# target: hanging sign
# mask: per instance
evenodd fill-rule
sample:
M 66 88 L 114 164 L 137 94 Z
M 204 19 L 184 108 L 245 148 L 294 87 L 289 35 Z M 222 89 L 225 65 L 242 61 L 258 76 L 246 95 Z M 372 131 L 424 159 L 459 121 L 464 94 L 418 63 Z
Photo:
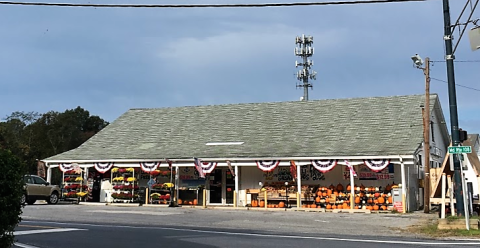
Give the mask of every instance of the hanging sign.
M 204 174 L 206 174 L 210 173 L 216 168 L 217 164 L 217 162 L 202 162 L 204 161 L 200 162 L 201 163 L 201 167 L 203 171 Z
M 269 172 L 272 171 L 279 165 L 280 161 L 281 160 L 259 160 L 255 161 L 258 167 L 261 170 L 265 172 Z
M 332 159 L 330 160 L 311 160 L 313 167 L 317 169 L 319 171 L 323 173 L 327 172 L 333 169 L 337 164 L 337 160 Z
M 150 173 L 154 171 L 160 166 L 161 162 L 159 161 L 157 162 L 140 162 L 140 166 L 143 172 Z
M 366 159 L 365 158 L 364 163 L 367 167 L 373 171 L 377 172 L 382 170 L 386 168 L 390 163 L 390 159 L 377 159 L 379 160 L 371 159 Z
M 353 164 L 352 166 L 348 160 L 345 160 L 345 162 L 347 166 L 348 167 L 351 174 L 355 177 L 357 177 L 357 174 L 354 169 Z
M 226 162 L 231 173 L 234 178 L 235 176 L 235 172 L 232 167 L 231 164 L 231 162 L 230 161 L 226 161 Z
M 297 167 L 294 161 L 292 159 L 290 162 L 290 173 L 292 177 L 293 181 L 295 181 L 297 177 Z
M 111 169 L 113 167 L 114 163 L 112 162 L 106 162 L 104 163 L 100 162 L 96 162 L 98 163 L 94 163 L 94 166 L 97 171 L 103 174 L 104 173 Z

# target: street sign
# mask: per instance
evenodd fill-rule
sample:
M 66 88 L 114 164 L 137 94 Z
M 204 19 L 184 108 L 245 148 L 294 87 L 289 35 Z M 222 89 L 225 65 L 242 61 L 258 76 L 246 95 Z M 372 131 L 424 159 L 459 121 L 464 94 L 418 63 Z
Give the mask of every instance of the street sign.
M 471 153 L 472 151 L 471 146 L 456 146 L 454 147 L 448 147 L 448 152 L 451 154 L 456 154 L 467 153 Z

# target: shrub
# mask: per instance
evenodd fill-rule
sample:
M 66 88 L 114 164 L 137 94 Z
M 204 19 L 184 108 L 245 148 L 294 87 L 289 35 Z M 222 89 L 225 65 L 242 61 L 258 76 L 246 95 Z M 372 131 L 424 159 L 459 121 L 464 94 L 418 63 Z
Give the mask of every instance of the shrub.
M 0 247 L 11 247 L 14 242 L 14 235 L 13 233 L 15 228 L 21 220 L 22 206 L 20 202 L 23 194 L 24 180 L 23 182 L 24 167 L 14 155 L 9 151 L 0 148 Z

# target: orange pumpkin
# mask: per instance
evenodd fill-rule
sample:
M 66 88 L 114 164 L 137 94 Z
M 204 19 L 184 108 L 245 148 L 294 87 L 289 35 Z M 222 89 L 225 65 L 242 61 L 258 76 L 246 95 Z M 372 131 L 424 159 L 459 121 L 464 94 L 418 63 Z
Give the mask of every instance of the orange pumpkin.
M 378 203 L 381 204 L 385 203 L 385 199 L 383 197 L 379 197 L 378 199 Z
M 333 207 L 329 204 L 327 204 L 326 207 L 326 209 L 331 209 Z
M 258 207 L 258 200 L 252 200 L 251 205 L 253 207 Z
M 343 191 L 344 190 L 344 186 L 343 185 L 339 183 L 336 188 L 338 192 L 339 191 Z
M 330 189 L 328 189 L 327 192 L 328 195 L 331 195 L 332 194 L 332 190 Z
M 318 196 L 317 196 L 315 200 L 315 202 L 319 203 L 321 198 Z
M 350 184 L 348 185 L 346 190 L 349 191 L 351 191 L 351 187 Z
M 180 199 L 178 199 L 177 202 L 180 206 L 181 205 L 183 204 L 183 201 Z
M 380 193 L 378 192 L 377 192 L 373 195 L 376 197 L 380 197 Z
M 265 201 L 263 200 L 261 200 L 259 204 L 260 207 L 265 207 Z
M 331 208 L 334 209 L 338 208 L 337 207 L 334 203 Z
M 316 204 L 314 203 L 313 202 L 310 206 L 310 208 L 316 208 Z
M 319 189 L 317 192 L 317 196 L 322 196 L 322 193 Z
M 392 196 L 388 197 L 388 201 L 391 205 L 393 202 L 392 197 L 390 197 Z
M 336 207 L 339 209 L 343 209 L 343 205 L 341 204 L 340 204 Z
M 198 205 L 198 201 L 199 200 L 195 199 L 194 198 L 193 205 Z
M 383 206 L 381 206 L 382 211 L 383 210 L 387 210 L 387 208 L 384 204 Z
M 327 192 L 324 191 L 322 194 L 324 197 L 327 196 Z
M 378 205 L 374 205 L 373 208 L 373 210 L 379 210 L 379 206 Z
M 349 207 L 350 206 L 346 203 L 343 203 L 343 209 L 348 209 Z
M 353 208 L 355 209 L 359 209 L 359 206 L 357 205 Z
M 285 207 L 285 203 L 282 201 L 280 202 L 279 203 L 278 207 L 280 208 L 284 208 Z

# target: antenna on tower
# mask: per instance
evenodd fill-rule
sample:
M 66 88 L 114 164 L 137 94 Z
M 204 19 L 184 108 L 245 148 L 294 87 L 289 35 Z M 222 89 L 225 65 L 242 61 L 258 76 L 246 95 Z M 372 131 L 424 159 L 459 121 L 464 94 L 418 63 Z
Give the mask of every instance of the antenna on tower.
M 310 69 L 313 64 L 313 60 L 308 60 L 314 53 L 314 48 L 312 47 L 313 41 L 313 36 L 305 36 L 303 33 L 302 37 L 298 36 L 295 38 L 295 42 L 296 46 L 294 51 L 295 55 L 302 58 L 302 62 L 295 61 L 295 66 L 297 67 L 301 66 L 302 68 L 297 73 L 296 77 L 302 84 L 297 83 L 296 87 L 304 87 L 304 95 L 301 99 L 304 101 L 309 101 L 308 94 L 308 88 L 313 88 L 312 84 L 309 83 L 309 79 L 316 80 L 316 75 L 317 73 L 313 70 Z

